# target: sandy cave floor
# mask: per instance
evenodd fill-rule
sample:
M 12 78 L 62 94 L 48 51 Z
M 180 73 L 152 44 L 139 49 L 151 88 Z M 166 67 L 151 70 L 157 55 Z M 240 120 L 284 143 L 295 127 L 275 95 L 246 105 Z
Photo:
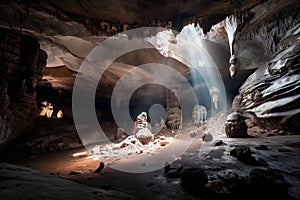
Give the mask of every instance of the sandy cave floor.
M 83 156 L 77 157 L 71 156 L 75 153 L 88 152 L 84 147 L 67 151 L 45 154 L 35 158 L 21 161 L 18 164 L 50 173 L 56 175 L 68 178 L 93 187 L 101 188 L 114 189 L 127 192 L 138 199 L 194 199 L 195 197 L 187 191 L 183 189 L 180 183 L 180 179 L 169 178 L 165 177 L 163 168 L 152 172 L 144 173 L 128 173 L 115 170 L 114 165 L 122 161 L 133 162 L 137 165 L 144 166 L 146 165 L 137 158 L 141 155 L 124 156 L 117 158 L 116 157 L 102 158 L 98 161 L 93 160 L 88 156 Z M 203 147 L 202 134 L 197 134 L 190 147 L 179 157 L 171 165 L 177 167 L 181 166 L 188 167 L 198 167 L 205 170 L 210 180 L 216 179 L 217 175 L 227 170 L 231 170 L 243 176 L 247 174 L 252 169 L 257 167 L 248 165 L 241 162 L 229 155 L 230 150 L 239 145 L 245 145 L 251 148 L 254 158 L 261 159 L 268 163 L 268 167 L 279 171 L 290 185 L 288 190 L 290 195 L 296 199 L 300 197 L 300 192 L 298 188 L 300 188 L 300 135 L 291 135 L 237 139 L 227 138 L 225 134 L 217 134 L 212 142 L 206 142 L 205 144 L 208 149 L 205 153 Z M 105 167 L 101 173 L 93 173 L 98 166 L 100 161 L 105 163 Z M 254 148 L 260 145 L 268 146 L 268 150 L 258 150 Z M 214 146 L 215 142 L 221 139 L 226 145 Z M 71 175 L 70 172 L 74 172 L 78 174 Z M 158 155 L 156 154 L 151 154 L 150 157 Z
M 226 113 L 221 113 L 209 120 L 207 124 L 199 129 L 191 125 L 186 125 L 180 132 L 192 141 L 187 150 L 175 159 L 171 166 L 177 168 L 181 166 L 186 167 L 196 167 L 204 170 L 207 174 L 210 182 L 218 179 L 219 174 L 225 173 L 229 171 L 237 174 L 240 176 L 247 176 L 253 168 L 269 168 L 277 171 L 284 176 L 289 185 L 288 191 L 291 197 L 298 200 L 300 196 L 300 155 L 300 135 L 286 133 L 283 135 L 271 136 L 267 137 L 267 135 L 277 135 L 270 131 L 266 131 L 254 126 L 248 129 L 248 134 L 257 137 L 247 138 L 227 138 L 224 129 L 224 125 Z M 121 163 L 131 163 L 141 168 L 147 168 L 147 158 L 158 159 L 161 152 L 172 145 L 177 147 L 183 144 L 181 140 L 176 137 L 168 145 L 159 149 L 152 153 L 134 154 L 124 156 L 101 158 L 95 161 L 88 155 L 89 151 L 85 148 L 80 148 L 64 151 L 49 153 L 28 159 L 15 161 L 16 164 L 28 167 L 49 173 L 53 175 L 73 180 L 83 184 L 97 188 L 118 190 L 127 193 L 137 199 L 197 199 L 202 197 L 196 197 L 182 187 L 180 178 L 170 178 L 165 176 L 163 165 L 157 170 L 145 173 L 129 173 L 116 170 L 116 166 Z M 233 148 L 243 145 L 251 148 L 252 154 L 255 158 L 264 160 L 268 165 L 267 167 L 246 165 L 229 154 Z M 210 133 L 214 136 L 212 141 L 204 142 L 202 138 L 204 133 Z M 99 173 L 94 173 L 98 167 L 100 162 L 105 163 L 105 168 Z M 173 136 L 172 132 L 165 129 L 161 134 L 167 136 Z M 267 150 L 257 149 L 260 145 L 265 145 Z M 214 145 L 221 140 L 225 144 L 218 146 Z M 83 153 L 82 156 L 74 157 L 75 153 Z

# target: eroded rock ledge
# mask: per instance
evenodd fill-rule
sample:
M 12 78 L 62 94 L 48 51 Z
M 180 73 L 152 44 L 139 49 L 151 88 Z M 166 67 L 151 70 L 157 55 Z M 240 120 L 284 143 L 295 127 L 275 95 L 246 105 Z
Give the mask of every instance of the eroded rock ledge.
M 299 29 L 295 28 L 294 30 L 291 30 L 291 35 L 282 39 L 279 44 L 278 50 L 272 57 L 269 63 L 260 68 L 249 77 L 239 90 L 239 95 L 235 98 L 234 105 L 250 115 L 250 116 L 255 123 L 265 128 L 273 128 L 284 129 L 299 132 L 300 109 L 300 76 L 299 72 L 300 68 L 299 61 L 300 63 L 300 38 Z

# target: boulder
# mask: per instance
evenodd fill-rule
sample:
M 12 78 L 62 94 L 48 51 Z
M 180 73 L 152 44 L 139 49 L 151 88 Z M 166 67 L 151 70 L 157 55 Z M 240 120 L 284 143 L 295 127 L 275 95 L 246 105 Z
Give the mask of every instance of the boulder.
M 202 139 L 203 141 L 208 142 L 213 140 L 213 137 L 211 133 L 205 133 L 204 135 L 203 133 Z
M 265 198 L 265 197 L 269 198 L 274 197 L 282 199 L 286 199 L 288 198 L 287 187 L 288 185 L 282 175 L 270 169 L 260 169 L 256 168 L 250 171 L 250 173 L 248 183 L 249 181 L 249 190 L 254 191 L 253 195 L 258 197 L 261 198 Z
M 204 187 L 208 182 L 208 177 L 206 173 L 201 169 L 197 168 L 184 168 L 181 172 L 181 180 L 182 186 L 188 190 L 192 191 L 196 191 Z
M 247 133 L 247 126 L 244 118 L 241 113 L 237 112 L 234 112 L 227 116 L 227 118 L 225 124 L 225 132 L 227 136 L 227 137 L 234 138 L 242 138 L 249 137 L 249 135 Z
M 262 160 L 257 160 L 252 156 L 252 152 L 250 148 L 246 146 L 239 146 L 230 151 L 230 155 L 237 158 L 240 161 L 246 164 L 255 166 L 264 165 L 268 165 Z

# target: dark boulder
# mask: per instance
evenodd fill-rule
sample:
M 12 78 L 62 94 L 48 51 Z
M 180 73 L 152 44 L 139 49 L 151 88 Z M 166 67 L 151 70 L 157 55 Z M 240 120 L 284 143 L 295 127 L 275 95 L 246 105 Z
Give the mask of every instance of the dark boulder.
M 249 185 L 249 190 L 254 191 L 252 194 L 260 198 L 265 197 L 269 198 L 273 197 L 274 198 L 287 199 L 288 197 L 287 189 L 288 185 L 282 175 L 270 169 L 259 169 L 257 168 L 250 171 L 249 180 L 248 179 Z
M 225 124 L 225 132 L 227 136 L 227 137 L 234 138 L 242 138 L 249 137 L 249 135 L 247 133 L 247 128 L 248 128 L 246 124 L 245 119 L 240 112 L 234 112 L 227 116 L 227 118 Z
M 246 164 L 256 166 L 262 166 L 267 165 L 267 163 L 261 159 L 260 160 L 256 160 L 252 155 L 252 152 L 250 148 L 246 146 L 239 146 L 230 151 L 230 155 L 237 158 L 240 161 Z
M 197 168 L 184 168 L 181 173 L 181 182 L 183 187 L 188 190 L 192 191 L 196 191 L 204 187 L 208 182 L 208 177 L 206 173 L 201 169 Z

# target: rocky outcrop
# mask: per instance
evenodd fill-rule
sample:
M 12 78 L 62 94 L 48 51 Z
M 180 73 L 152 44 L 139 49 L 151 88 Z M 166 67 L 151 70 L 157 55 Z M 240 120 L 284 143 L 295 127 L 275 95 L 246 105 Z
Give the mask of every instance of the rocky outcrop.
M 181 128 L 182 126 L 182 111 L 180 108 L 180 99 L 178 99 L 181 95 L 181 89 L 179 85 L 178 85 L 173 88 L 172 87 L 172 91 L 170 90 L 167 91 L 166 104 L 168 105 L 166 106 L 167 116 L 166 123 L 169 129 L 176 130 Z
M 68 199 L 125 199 L 131 199 L 130 196 L 118 191 L 106 190 L 94 188 L 84 185 L 75 182 L 67 179 L 33 170 L 29 168 L 22 167 L 4 163 L 0 163 L 0 175 L 1 179 L 0 188 L 0 195 L 2 199 Z
M 300 77 L 299 73 L 300 49 L 300 35 L 292 35 L 286 39 L 294 41 L 277 52 L 273 57 L 269 64 L 258 69 L 255 73 L 250 76 L 240 89 L 240 93 L 236 100 L 244 112 L 248 113 L 255 123 L 266 128 L 274 128 L 298 131 L 300 127 L 298 122 L 300 118 L 299 102 L 300 83 L 299 81 Z
M 13 139 L 23 131 L 27 127 L 35 121 L 37 115 L 38 109 L 36 101 L 36 86 L 42 75 L 42 71 L 46 65 L 47 55 L 43 50 L 41 50 L 37 39 L 28 35 L 23 35 L 19 30 L 12 30 L 0 28 L 1 35 L 0 42 L 0 58 L 1 62 L 0 69 L 0 95 L 1 93 L 0 106 L 0 147 Z
M 241 67 L 245 69 L 254 68 L 258 68 L 245 82 L 239 89 L 239 94 L 235 99 L 233 103 L 235 110 L 241 110 L 249 116 L 254 124 L 259 125 L 268 129 L 284 129 L 298 132 L 300 127 L 298 122 L 300 118 L 299 102 L 300 81 L 299 83 L 300 39 L 299 29 L 300 27 L 300 18 L 299 5 L 291 1 L 281 4 L 277 4 L 272 1 L 252 10 L 253 12 L 247 23 L 241 29 L 236 38 L 235 48 L 236 54 L 241 63 Z M 261 15 L 257 12 L 264 7 L 273 8 L 273 10 L 264 12 Z M 255 42 L 257 48 L 253 49 Z

